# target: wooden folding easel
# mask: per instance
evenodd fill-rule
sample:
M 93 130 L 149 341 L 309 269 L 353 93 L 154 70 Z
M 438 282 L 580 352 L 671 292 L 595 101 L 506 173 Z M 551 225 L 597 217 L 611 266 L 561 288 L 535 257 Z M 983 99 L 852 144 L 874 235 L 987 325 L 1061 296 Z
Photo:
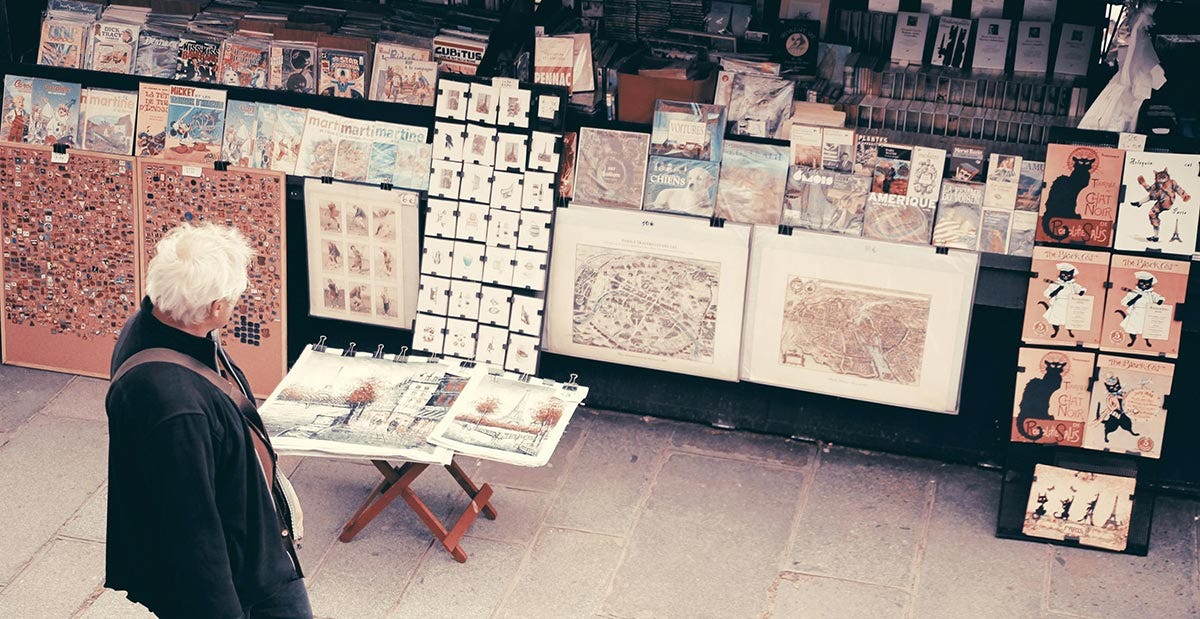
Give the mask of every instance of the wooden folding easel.
M 365 499 L 356 512 L 344 526 L 338 539 L 343 542 L 349 542 L 395 499 L 401 497 L 454 558 L 460 563 L 466 561 L 467 556 L 459 543 L 467 531 L 481 513 L 489 519 L 495 520 L 497 513 L 489 502 L 493 492 L 491 487 L 486 483 L 478 487 L 453 460 L 444 467 L 467 495 L 471 497 L 471 501 L 452 527 L 448 530 L 411 488 L 413 481 L 431 465 L 427 463 L 407 462 L 397 467 L 383 460 L 371 460 L 384 478 Z

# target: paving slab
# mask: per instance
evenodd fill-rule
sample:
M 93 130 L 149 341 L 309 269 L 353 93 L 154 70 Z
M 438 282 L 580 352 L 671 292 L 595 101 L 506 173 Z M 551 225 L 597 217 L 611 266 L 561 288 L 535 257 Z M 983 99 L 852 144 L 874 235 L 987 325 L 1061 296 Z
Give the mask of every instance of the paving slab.
M 838 448 L 822 453 L 799 523 L 787 570 L 846 579 L 907 589 L 913 580 L 913 564 L 917 552 L 922 522 L 936 464 L 930 461 Z
M 910 595 L 904 591 L 888 587 L 838 579 L 793 573 L 783 573 L 773 588 L 772 597 L 773 604 L 766 617 L 784 619 L 856 619 L 867 617 L 874 619 L 904 618 Z
M 27 566 L 0 594 L 0 617 L 69 617 L 82 607 L 103 582 L 105 545 L 93 542 L 59 539 L 54 541 Z
M 0 400 L 0 432 L 11 432 L 34 415 L 73 378 L 72 375 L 5 365 L 0 373 L 0 391 L 5 397 Z
M 48 415 L 86 419 L 107 422 L 107 417 L 105 409 L 105 399 L 110 381 L 86 377 L 76 376 L 71 379 L 55 396 L 48 401 L 41 412 Z
M 999 503 L 1001 473 L 956 465 L 944 465 L 939 472 L 936 492 L 914 604 L 914 616 L 924 618 L 948 618 L 999 616 L 1016 617 L 1034 617 L 1042 610 L 1048 554 L 1047 545 L 995 538 L 996 507 Z
M 674 431 L 671 437 L 671 445 L 677 449 L 740 458 L 758 460 L 777 465 L 801 468 L 808 466 L 814 456 L 816 447 L 812 444 L 787 439 L 783 437 L 718 429 L 698 424 L 686 423 L 674 424 Z
M 59 535 L 88 540 L 102 542 L 106 540 L 107 499 L 108 492 L 106 483 L 96 491 L 59 531 Z
M 546 518 L 546 524 L 614 535 L 624 535 L 632 524 L 636 510 L 658 466 L 659 457 L 669 443 L 672 424 L 648 422 L 643 418 L 629 415 L 607 414 L 592 418 L 589 430 L 574 464 Z
M 622 548 L 621 540 L 608 536 L 567 529 L 546 528 L 541 531 L 530 553 L 529 559 L 519 573 L 515 585 L 494 616 L 526 619 L 532 617 L 572 617 L 589 616 L 598 610 L 609 579 L 619 560 Z
M 590 423 L 597 415 L 581 409 L 576 411 L 566 429 L 549 462 L 541 467 L 523 467 L 466 457 L 456 457 L 456 461 L 472 480 L 479 484 L 489 483 L 524 489 L 547 492 L 556 490 L 562 483 L 577 453 L 580 440 L 585 433 Z
M 805 479 L 801 471 L 700 455 L 671 453 L 655 481 L 648 503 L 630 535 L 627 555 L 620 566 L 602 612 L 622 617 L 748 617 L 761 615 L 766 608 L 768 593 L 783 557 Z
M 0 452 L 0 522 L 6 523 L 0 530 L 0 582 L 8 582 L 19 568 L 33 557 L 34 553 L 54 535 L 104 482 L 107 470 L 107 437 L 105 424 L 93 421 L 38 416 L 28 422 Z M 56 459 L 56 454 L 70 454 Z
M 554 495 L 550 494 L 500 486 L 495 486 L 492 502 L 499 516 L 493 521 L 480 516 L 468 532 L 467 537 L 496 540 L 519 544 L 528 544 L 533 540 L 544 519 Z M 472 548 L 468 548 L 468 553 L 472 553 Z M 475 542 L 468 542 L 473 546 Z
M 381 477 L 374 467 L 366 468 L 350 461 L 322 458 L 307 458 L 301 467 L 290 477 L 304 512 L 304 536 L 298 549 L 300 564 L 310 579 L 317 574 L 321 560 L 333 545 L 340 544 L 336 539 L 345 523 Z
M 400 603 L 389 616 L 399 619 L 418 617 L 430 619 L 439 617 L 454 618 L 490 617 L 515 577 L 524 553 L 524 547 L 492 540 L 472 539 L 469 545 L 469 560 L 460 564 L 447 553 L 434 551 L 426 557 Z
M 123 592 L 106 589 L 98 598 L 79 615 L 79 619 L 154 619 L 155 615 L 143 606 L 130 601 Z
M 305 458 L 301 456 L 286 455 L 279 455 L 277 461 L 278 470 L 281 470 L 290 479 Z
M 1196 607 L 1193 575 L 1195 555 L 1193 532 L 1197 510 L 1197 502 L 1160 497 L 1155 507 L 1149 554 L 1145 558 L 1077 548 L 1055 547 L 1050 576 L 1049 610 L 1091 617 L 1151 616 L 1164 617 L 1195 617 L 1200 610 Z

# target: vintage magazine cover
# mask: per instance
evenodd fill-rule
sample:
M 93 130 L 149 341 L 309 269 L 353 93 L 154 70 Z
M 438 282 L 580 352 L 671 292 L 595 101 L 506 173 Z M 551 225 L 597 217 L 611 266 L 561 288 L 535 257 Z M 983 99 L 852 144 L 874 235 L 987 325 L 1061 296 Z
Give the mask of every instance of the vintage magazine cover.
M 822 131 L 821 165 L 824 169 L 844 173 L 854 173 L 855 143 L 855 131 L 851 129 L 840 129 L 825 127 Z
M 533 79 L 535 83 L 566 87 L 570 95 L 573 80 L 574 54 L 574 43 L 572 39 L 546 36 L 539 36 L 534 39 L 535 46 Z
M 269 72 L 268 85 L 271 89 L 313 94 L 317 92 L 316 66 L 317 48 L 312 43 L 276 41 L 270 44 L 269 53 Z
M 789 152 L 786 146 L 726 141 L 717 186 L 715 215 L 730 222 L 776 226 L 780 224 L 780 213 L 787 185 L 789 157 Z
M 1037 212 L 1019 211 L 1013 211 L 1009 235 L 1008 250 L 1008 255 L 1024 256 L 1028 257 L 1032 255 L 1037 224 Z
M 951 152 L 947 174 L 947 178 L 967 182 L 982 182 L 986 180 L 984 174 L 984 150 L 980 148 L 963 146 L 954 146 Z
M 1088 351 L 1068 351 L 1022 347 L 1018 353 L 1017 378 L 1013 404 L 1013 424 L 1010 431 L 1011 441 L 1036 443 L 1072 447 L 1080 447 L 1084 439 L 1084 427 L 1088 421 L 1090 399 L 1089 387 L 1096 365 L 1096 353 Z
M 1070 540 L 1081 545 L 1120 551 L 1127 546 L 1136 482 L 1136 478 L 1085 472 L 1043 464 L 1036 464 L 1022 531 L 1027 536 L 1056 540 Z
M 823 133 L 821 127 L 792 123 L 790 131 L 791 166 L 801 166 L 814 169 L 822 167 L 822 159 Z
M 1113 241 L 1113 223 L 1116 217 L 1123 165 L 1125 157 L 1123 151 L 1112 148 L 1050 144 L 1047 148 L 1044 177 L 1046 185 L 1042 197 L 1037 242 L 1060 243 L 1110 248 Z
M 243 167 L 251 167 L 258 121 L 257 110 L 258 103 L 233 100 L 228 100 L 227 105 L 224 140 L 222 150 L 223 159 L 227 161 L 232 165 Z
M 139 89 L 136 125 L 136 142 L 134 154 L 141 157 L 157 157 L 162 155 L 166 140 L 168 111 L 172 85 L 141 83 Z
M 1182 323 L 1174 308 L 1185 301 L 1190 262 L 1139 256 L 1112 255 L 1107 281 L 1110 285 L 1104 310 L 1101 350 L 1135 355 L 1177 357 Z
M 1096 360 L 1097 372 L 1091 395 L 1091 414 L 1084 429 L 1082 446 L 1089 449 L 1131 454 L 1152 458 L 1160 458 L 1166 417 L 1165 398 L 1170 394 L 1175 366 L 1171 363 L 1100 354 Z
M 946 151 L 942 149 L 916 146 L 912 148 L 911 159 L 911 169 L 905 195 L 912 197 L 936 201 L 940 198 L 941 187 L 946 159 Z
M 310 300 L 309 313 L 313 316 L 405 329 L 409 329 L 416 314 L 420 251 L 418 231 L 418 193 L 337 182 L 328 185 L 309 177 L 305 182 L 305 202 Z M 358 294 L 348 298 L 341 292 L 359 290 Z
M 470 370 L 423 357 L 377 358 L 361 351 L 353 356 L 342 356 L 342 350 L 331 348 L 316 352 L 308 345 L 284 379 L 258 410 L 276 451 L 286 454 L 313 454 L 354 458 L 382 458 L 441 464 L 449 463 L 453 454 L 450 450 L 430 444 L 427 440 L 430 432 L 448 410 L 470 378 Z
M 391 123 L 377 121 L 373 123 L 371 144 L 368 159 L 368 169 L 366 182 L 374 184 L 393 183 L 396 161 L 397 148 L 396 144 L 399 126 Z
M 276 171 L 280 171 L 290 174 L 294 174 L 298 158 L 308 110 L 304 108 L 284 105 L 278 105 L 275 109 L 275 118 L 270 142 L 274 150 L 270 158 L 269 168 Z
M 379 58 L 379 44 L 376 45 L 376 62 L 372 65 L 373 77 L 371 81 L 370 100 L 384 101 L 431 107 L 435 100 L 437 76 L 437 62 L 400 57 L 394 58 L 389 57 Z
M 777 139 L 789 139 L 787 121 L 791 117 L 795 83 L 791 80 L 741 74 L 734 74 L 731 86 L 731 97 L 727 117 L 730 132 L 734 134 Z
M 426 142 L 429 129 L 425 127 L 398 125 L 397 134 L 397 144 L 396 166 L 394 174 L 394 184 L 399 187 L 423 191 L 428 188 L 429 168 L 432 156 L 432 146 Z
M 227 85 L 264 89 L 268 87 L 269 59 L 269 41 L 234 35 L 222 44 L 219 67 L 220 83 Z
M 132 72 L 140 76 L 173 79 L 175 75 L 180 43 L 179 38 L 175 35 L 157 32 L 148 27 L 141 28 Z
M 854 137 L 854 152 L 853 173 L 870 177 L 874 173 L 879 147 L 890 143 L 890 138 L 885 135 L 857 132 Z
M 75 147 L 79 126 L 82 89 L 80 84 L 35 78 L 32 81 L 32 104 L 31 119 L 26 138 L 27 142 L 35 144 L 64 144 Z
M 956 413 L 979 255 L 973 252 L 951 251 L 943 256 L 930 246 L 919 247 L 797 230 L 787 237 L 768 227 L 756 226 L 753 235 L 740 378 L 748 381 L 935 412 Z
M 367 58 L 366 53 L 359 51 L 331 49 L 321 48 L 319 52 L 320 63 L 318 73 L 318 94 L 344 98 L 362 99 L 365 95 Z
M 496 374 L 481 372 L 464 387 L 447 414 L 443 416 L 431 433 L 429 441 L 462 454 L 515 465 L 535 467 L 544 465 L 549 461 L 573 414 L 588 392 L 588 388 L 572 384 L 562 384 L 546 379 L 523 379 L 517 374 Z
M 1200 222 L 1200 201 L 1190 203 L 1194 196 L 1200 194 L 1200 155 L 1139 152 L 1128 152 L 1126 156 L 1123 175 L 1124 197 L 1118 211 L 1114 249 L 1139 252 L 1159 252 L 1190 257 L 1197 249 L 1197 233 Z
M 365 181 L 368 173 L 374 130 L 374 122 L 347 118 L 341 118 L 341 126 L 333 171 L 333 176 L 339 180 L 352 181 Z
M 1006 254 L 1008 250 L 1010 232 L 1014 211 L 1002 208 L 998 209 L 983 208 L 981 218 L 978 251 L 987 253 Z
M 89 24 L 52 17 L 43 20 L 37 64 L 71 68 L 82 68 L 86 65 L 84 53 L 89 31 Z
M 309 110 L 302 138 L 300 150 L 295 170 L 295 175 L 319 177 L 332 176 L 338 141 L 340 135 L 342 118 L 333 114 L 317 110 Z
M 2 109 L 0 109 L 0 141 L 17 142 L 24 142 L 30 127 L 33 99 L 33 78 L 15 75 L 7 75 L 4 80 Z
M 786 197 L 783 207 L 782 224 L 795 227 L 858 236 L 862 235 L 867 197 L 870 189 L 871 181 L 868 177 L 796 166 L 788 177 Z
M 924 199 L 883 193 L 869 192 L 866 197 L 862 236 L 873 239 L 907 243 L 929 244 L 933 232 L 935 216 L 938 207 L 937 202 Z
M 643 210 L 711 217 L 714 211 L 720 163 L 651 155 L 648 161 L 645 195 L 643 201 Z
M 1020 173 L 1015 204 L 1016 211 L 1038 212 L 1040 206 L 1043 187 L 1043 180 L 1045 163 L 1022 159 L 1020 167 Z
M 279 105 L 260 102 L 258 106 L 257 123 L 252 162 L 252 167 L 262 169 L 270 169 L 276 148 L 274 136 L 275 126 L 277 119 Z
M 171 160 L 184 162 L 209 163 L 221 159 L 221 150 L 224 134 L 226 91 L 183 85 L 171 85 L 167 116 L 168 128 L 164 151 Z
M 641 209 L 646 174 L 649 137 L 644 133 L 581 127 L 577 160 L 577 178 L 574 202 L 578 204 L 635 209 Z
M 649 154 L 720 162 L 723 142 L 726 125 L 726 112 L 725 107 L 698 103 L 656 100 Z
M 938 206 L 936 223 L 933 232 L 933 245 L 965 249 L 976 249 L 979 243 L 982 220 L 982 206 L 984 198 L 984 185 L 980 183 L 970 183 L 951 180 L 944 180 L 942 187 L 941 198 Z
M 82 148 L 86 150 L 129 156 L 133 151 L 134 125 L 138 102 L 138 93 L 103 89 L 89 88 L 84 109 Z
M 876 149 L 876 155 L 872 172 L 871 192 L 895 195 L 906 195 L 911 173 L 911 167 L 912 147 L 896 145 L 879 145 Z
M 91 39 L 88 49 L 89 59 L 86 65 L 92 70 L 125 74 L 131 74 L 139 37 L 139 26 L 125 23 L 100 21 L 91 26 Z
M 1069 346 L 1095 349 L 1100 344 L 1102 315 L 1109 260 L 1108 253 L 1080 249 L 1037 246 L 1033 249 L 1032 272 L 1028 290 L 1021 339 L 1026 344 Z
M 217 70 L 220 60 L 220 50 L 221 44 L 217 41 L 185 38 L 180 40 L 175 76 L 175 80 L 182 80 L 205 83 L 217 83 Z
M 574 206 L 556 213 L 543 346 L 546 351 L 599 360 L 732 381 L 737 380 L 750 226 L 728 223 L 722 228 L 711 227 L 707 220 L 668 214 Z
M 1013 210 L 1015 206 L 1019 189 L 1022 158 L 1014 155 L 991 153 L 986 176 L 984 199 L 984 207 Z

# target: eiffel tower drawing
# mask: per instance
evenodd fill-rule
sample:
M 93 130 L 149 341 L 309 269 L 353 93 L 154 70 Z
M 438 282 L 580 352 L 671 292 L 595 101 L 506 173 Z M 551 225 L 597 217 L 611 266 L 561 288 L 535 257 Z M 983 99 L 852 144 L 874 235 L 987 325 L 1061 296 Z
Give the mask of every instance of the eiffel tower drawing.
M 1122 524 L 1117 517 L 1116 513 L 1116 509 L 1119 498 L 1119 496 L 1114 496 L 1114 503 L 1110 515 L 1102 526 L 1103 529 L 1112 529 L 1114 530 L 1119 529 Z
M 1178 218 L 1175 218 L 1175 223 L 1174 230 L 1169 242 L 1182 242 L 1179 232 L 1179 223 Z

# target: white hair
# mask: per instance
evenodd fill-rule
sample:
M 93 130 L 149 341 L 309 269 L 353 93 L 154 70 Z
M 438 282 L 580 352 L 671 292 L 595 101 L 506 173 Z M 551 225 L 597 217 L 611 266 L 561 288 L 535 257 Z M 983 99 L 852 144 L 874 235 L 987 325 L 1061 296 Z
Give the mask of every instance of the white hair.
M 212 303 L 221 299 L 235 303 L 248 285 L 247 270 L 250 259 L 256 252 L 237 229 L 208 223 L 194 226 L 185 222 L 171 230 L 157 243 L 155 256 L 150 260 L 146 276 L 146 291 L 153 305 L 175 320 L 188 326 L 201 324 L 207 317 Z

